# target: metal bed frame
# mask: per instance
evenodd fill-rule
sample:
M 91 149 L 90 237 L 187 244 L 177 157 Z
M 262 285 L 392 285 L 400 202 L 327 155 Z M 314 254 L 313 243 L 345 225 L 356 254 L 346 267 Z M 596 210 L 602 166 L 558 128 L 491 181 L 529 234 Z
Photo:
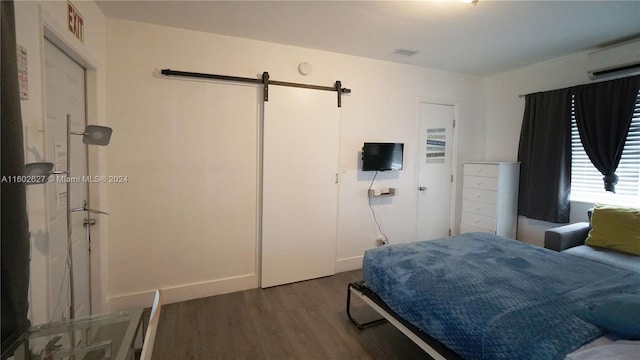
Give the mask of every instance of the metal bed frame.
M 388 322 L 399 330 L 435 360 L 462 360 L 463 358 L 458 355 L 446 346 L 423 331 L 402 318 L 396 313 L 379 297 L 370 289 L 366 285 L 363 280 L 353 283 L 349 283 L 347 290 L 346 311 L 347 315 L 350 320 L 358 329 L 362 330 L 366 328 Z M 366 322 L 360 322 L 353 317 L 351 313 L 351 296 L 352 294 L 358 297 L 383 317 L 382 318 Z

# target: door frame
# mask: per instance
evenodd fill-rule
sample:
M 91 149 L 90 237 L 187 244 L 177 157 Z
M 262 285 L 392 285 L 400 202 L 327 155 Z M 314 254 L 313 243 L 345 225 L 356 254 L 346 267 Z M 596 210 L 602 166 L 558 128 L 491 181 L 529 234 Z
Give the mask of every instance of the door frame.
M 45 58 L 44 51 L 46 41 L 51 42 L 70 58 L 84 68 L 85 78 L 85 123 L 98 123 L 90 119 L 99 119 L 99 105 L 103 103 L 99 96 L 99 86 L 104 87 L 104 80 L 101 79 L 104 69 L 99 66 L 97 61 L 83 46 L 79 46 L 76 38 L 59 22 L 58 18 L 47 12 L 40 3 L 38 7 L 40 21 L 39 48 L 40 53 L 41 85 L 42 96 L 41 100 L 43 137 L 44 144 L 46 144 L 48 131 L 46 123 L 46 110 Z M 89 254 L 90 288 L 90 313 L 107 312 L 106 298 L 102 295 L 106 294 L 106 258 L 101 254 L 106 254 L 105 244 L 100 241 L 100 234 L 106 233 L 106 219 L 102 218 L 90 231 L 91 249 Z M 87 147 L 87 170 L 88 174 L 94 173 L 96 169 L 103 169 L 105 162 L 101 161 L 104 157 L 93 147 Z M 87 207 L 94 208 L 99 208 L 99 199 L 104 197 L 103 192 L 99 191 L 98 186 L 91 186 L 87 185 Z M 48 220 L 44 225 L 45 231 L 49 233 Z M 45 154 L 46 158 L 52 158 L 52 154 L 47 154 L 45 145 Z M 45 210 L 47 219 L 49 219 L 48 205 Z M 44 199 L 48 199 L 48 193 L 45 189 Z
M 416 124 L 415 131 L 416 135 L 417 151 L 420 151 L 419 137 L 420 139 L 421 115 L 421 104 L 444 105 L 453 107 L 454 121 L 452 141 L 452 172 L 453 178 L 451 192 L 449 223 L 449 228 L 451 229 L 452 235 L 457 233 L 455 226 L 457 197 L 458 171 L 458 131 L 460 123 L 459 118 L 459 101 L 454 99 L 448 99 L 425 97 L 419 97 L 416 102 Z M 414 190 L 416 200 L 415 207 L 416 211 L 415 236 L 417 239 L 418 231 L 419 202 L 420 198 L 418 191 L 420 178 L 420 172 L 419 170 L 421 157 L 416 153 L 414 181 Z

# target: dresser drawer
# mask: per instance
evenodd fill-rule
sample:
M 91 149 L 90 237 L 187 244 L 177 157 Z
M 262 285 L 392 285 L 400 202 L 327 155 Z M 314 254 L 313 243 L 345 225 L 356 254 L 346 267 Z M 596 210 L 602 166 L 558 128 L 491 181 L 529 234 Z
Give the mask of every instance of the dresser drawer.
M 476 201 L 493 204 L 497 204 L 497 192 L 495 191 L 476 189 L 464 187 L 463 192 L 463 200 L 469 200 Z
M 496 220 L 494 217 L 484 216 L 463 211 L 462 214 L 462 223 L 467 224 L 473 226 L 480 227 L 492 230 L 495 230 Z
M 463 211 L 485 216 L 494 217 L 497 209 L 496 205 L 492 204 L 475 201 L 469 200 L 463 200 L 462 207 Z
M 464 175 L 474 176 L 491 177 L 498 177 L 498 165 L 488 164 L 478 164 L 468 163 L 464 165 Z
M 498 178 L 490 177 L 475 176 L 465 175 L 464 178 L 464 187 L 479 189 L 490 190 L 496 190 L 498 185 Z

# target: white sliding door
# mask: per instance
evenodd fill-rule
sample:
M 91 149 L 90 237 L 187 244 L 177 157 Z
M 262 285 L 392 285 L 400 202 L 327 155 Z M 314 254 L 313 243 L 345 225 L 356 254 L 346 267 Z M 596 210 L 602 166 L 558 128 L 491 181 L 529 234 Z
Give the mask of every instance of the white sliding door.
M 337 215 L 337 207 L 340 113 L 335 92 L 273 86 L 269 90 L 269 101 L 264 104 L 263 199 L 262 238 L 262 288 L 335 274 Z

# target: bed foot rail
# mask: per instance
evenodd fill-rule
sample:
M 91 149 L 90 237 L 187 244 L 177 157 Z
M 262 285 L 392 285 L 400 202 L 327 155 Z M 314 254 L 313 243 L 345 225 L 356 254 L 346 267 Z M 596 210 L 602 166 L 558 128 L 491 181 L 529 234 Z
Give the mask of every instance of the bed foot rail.
M 361 280 L 360 282 L 352 283 L 348 284 L 347 292 L 346 311 L 347 315 L 350 320 L 359 330 L 363 330 L 365 328 L 382 324 L 388 322 L 385 318 L 382 318 L 363 323 L 359 322 L 355 319 L 353 317 L 350 310 L 351 306 L 351 295 L 352 291 L 356 291 L 364 296 L 363 291 L 363 285 Z

